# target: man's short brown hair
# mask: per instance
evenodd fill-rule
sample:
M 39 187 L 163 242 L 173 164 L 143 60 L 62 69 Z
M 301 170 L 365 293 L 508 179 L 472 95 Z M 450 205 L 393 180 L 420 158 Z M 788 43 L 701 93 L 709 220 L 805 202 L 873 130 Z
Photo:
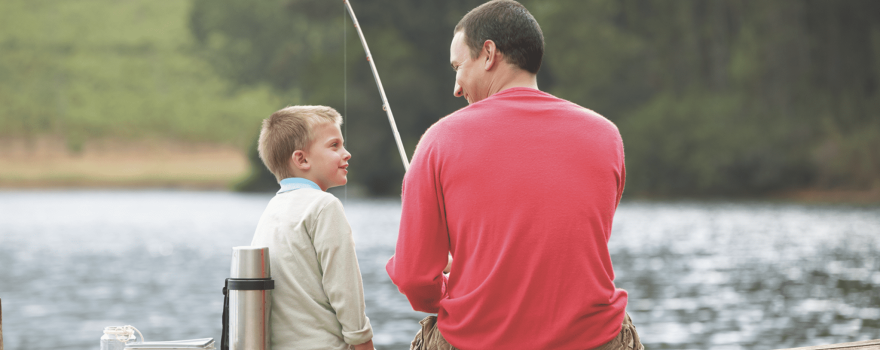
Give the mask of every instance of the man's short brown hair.
M 258 152 L 260 157 L 269 170 L 273 173 L 279 182 L 284 178 L 293 177 L 290 161 L 295 150 L 304 150 L 310 146 L 313 140 L 313 131 L 315 127 L 323 123 L 333 123 L 338 126 L 342 124 L 342 117 L 335 109 L 325 106 L 290 106 L 275 112 L 268 118 L 263 120 L 258 145 Z
M 544 41 L 541 29 L 536 20 L 524 6 L 514 0 L 493 0 L 475 8 L 466 14 L 455 27 L 453 34 L 463 30 L 466 43 L 470 49 L 471 58 L 477 58 L 485 40 L 492 40 L 508 62 L 536 75 L 541 66 L 544 50 Z

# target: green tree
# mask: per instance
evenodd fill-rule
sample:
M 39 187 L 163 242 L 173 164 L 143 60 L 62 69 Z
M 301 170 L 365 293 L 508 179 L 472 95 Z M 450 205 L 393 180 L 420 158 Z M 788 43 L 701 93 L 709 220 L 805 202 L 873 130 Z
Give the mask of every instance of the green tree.
M 391 194 L 399 192 L 403 171 L 374 80 L 355 30 L 341 2 L 306 0 L 243 1 L 233 0 L 195 0 L 192 8 L 190 27 L 201 46 L 207 50 L 206 58 L 220 74 L 241 86 L 268 83 L 290 103 L 330 105 L 344 114 L 347 143 L 352 155 L 351 181 L 363 185 L 373 194 Z M 410 157 L 421 134 L 438 119 L 465 105 L 464 101 L 451 96 L 454 74 L 449 67 L 448 50 L 452 29 L 459 19 L 452 15 L 465 12 L 480 3 L 473 1 L 407 2 L 387 1 L 354 2 L 354 8 L 369 44 L 407 151 Z M 254 162 L 254 171 L 264 171 L 261 164 Z
M 540 1 L 524 0 L 544 30 L 546 46 L 544 65 L 539 75 L 540 88 L 602 113 L 619 126 L 627 149 L 628 193 L 671 195 L 757 195 L 810 187 L 867 189 L 880 186 L 880 99 L 877 88 L 880 59 L 880 2 L 865 0 L 836 1 L 682 0 L 566 0 Z M 397 193 L 403 171 L 363 52 L 341 3 L 313 0 L 275 0 L 269 1 L 195 0 L 190 25 L 200 45 L 211 51 L 207 58 L 220 73 L 240 86 L 268 83 L 291 103 L 326 104 L 347 111 L 348 142 L 353 154 L 352 179 L 376 194 Z M 426 2 L 379 0 L 354 4 L 396 115 L 407 151 L 411 154 L 420 135 L 436 120 L 466 104 L 450 96 L 454 74 L 448 68 L 448 49 L 454 24 L 468 11 L 482 2 L 461 0 Z

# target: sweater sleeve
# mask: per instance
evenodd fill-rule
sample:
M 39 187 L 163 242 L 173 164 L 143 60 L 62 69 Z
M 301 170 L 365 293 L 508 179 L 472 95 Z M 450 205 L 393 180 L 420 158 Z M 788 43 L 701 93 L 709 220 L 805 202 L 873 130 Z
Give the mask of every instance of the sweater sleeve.
M 401 220 L 395 254 L 387 263 L 386 269 L 392 281 L 398 288 L 401 293 L 405 294 L 414 310 L 431 313 L 438 313 L 440 301 L 446 297 L 447 276 L 442 273 L 448 261 L 447 257 L 450 247 L 441 185 L 439 177 L 439 163 L 433 150 L 429 130 L 418 146 L 403 182 Z
M 372 338 L 372 329 L 368 318 L 365 314 L 365 305 L 362 280 L 356 255 L 352 232 L 344 213 L 342 205 L 335 197 L 319 211 L 314 224 L 313 235 L 314 245 L 323 274 L 322 281 L 324 290 L 340 324 L 344 341 L 348 344 L 355 345 L 362 344 Z
M 615 206 L 615 211 L 617 208 L 622 198 L 623 193 L 625 188 L 626 176 L 625 156 L 624 149 L 623 145 L 621 140 L 621 144 L 619 150 L 620 163 L 619 168 L 617 175 L 617 181 L 618 189 L 617 198 L 617 202 Z

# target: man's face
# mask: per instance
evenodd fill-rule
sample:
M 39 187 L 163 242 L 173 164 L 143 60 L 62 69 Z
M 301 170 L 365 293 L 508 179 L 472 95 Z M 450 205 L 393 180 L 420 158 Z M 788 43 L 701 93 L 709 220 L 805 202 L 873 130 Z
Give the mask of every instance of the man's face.
M 488 97 L 482 82 L 485 73 L 480 64 L 482 54 L 476 58 L 471 58 L 470 51 L 465 41 L 465 35 L 462 30 L 454 34 L 450 50 L 450 63 L 452 67 L 456 72 L 454 91 L 454 96 L 459 97 L 463 97 L 471 104 L 479 101 Z
M 321 189 L 326 191 L 329 188 L 347 184 L 347 173 L 348 161 L 352 155 L 343 147 L 343 138 L 341 134 L 339 126 L 333 123 L 322 123 L 315 128 L 314 133 L 314 138 L 308 150 L 307 157 L 311 166 L 308 175 L 309 179 L 318 184 Z

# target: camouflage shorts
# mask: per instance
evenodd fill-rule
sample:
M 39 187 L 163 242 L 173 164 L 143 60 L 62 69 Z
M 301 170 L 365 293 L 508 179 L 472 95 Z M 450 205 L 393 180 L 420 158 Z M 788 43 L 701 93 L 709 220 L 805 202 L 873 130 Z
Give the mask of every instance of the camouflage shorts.
M 629 315 L 626 313 L 621 330 L 615 338 L 595 349 L 596 350 L 644 350 L 644 346 L 641 344 L 639 336 L 633 323 Z
M 411 344 L 411 350 L 459 350 L 447 342 L 440 332 L 437 326 L 437 316 L 431 316 L 427 317 L 420 321 L 421 327 Z
M 438 329 L 436 316 L 429 316 L 420 321 L 421 327 L 411 344 L 411 350 L 459 350 L 447 342 Z M 626 314 L 623 322 L 622 329 L 615 338 L 595 349 L 596 350 L 644 350 L 638 335 L 629 315 Z

